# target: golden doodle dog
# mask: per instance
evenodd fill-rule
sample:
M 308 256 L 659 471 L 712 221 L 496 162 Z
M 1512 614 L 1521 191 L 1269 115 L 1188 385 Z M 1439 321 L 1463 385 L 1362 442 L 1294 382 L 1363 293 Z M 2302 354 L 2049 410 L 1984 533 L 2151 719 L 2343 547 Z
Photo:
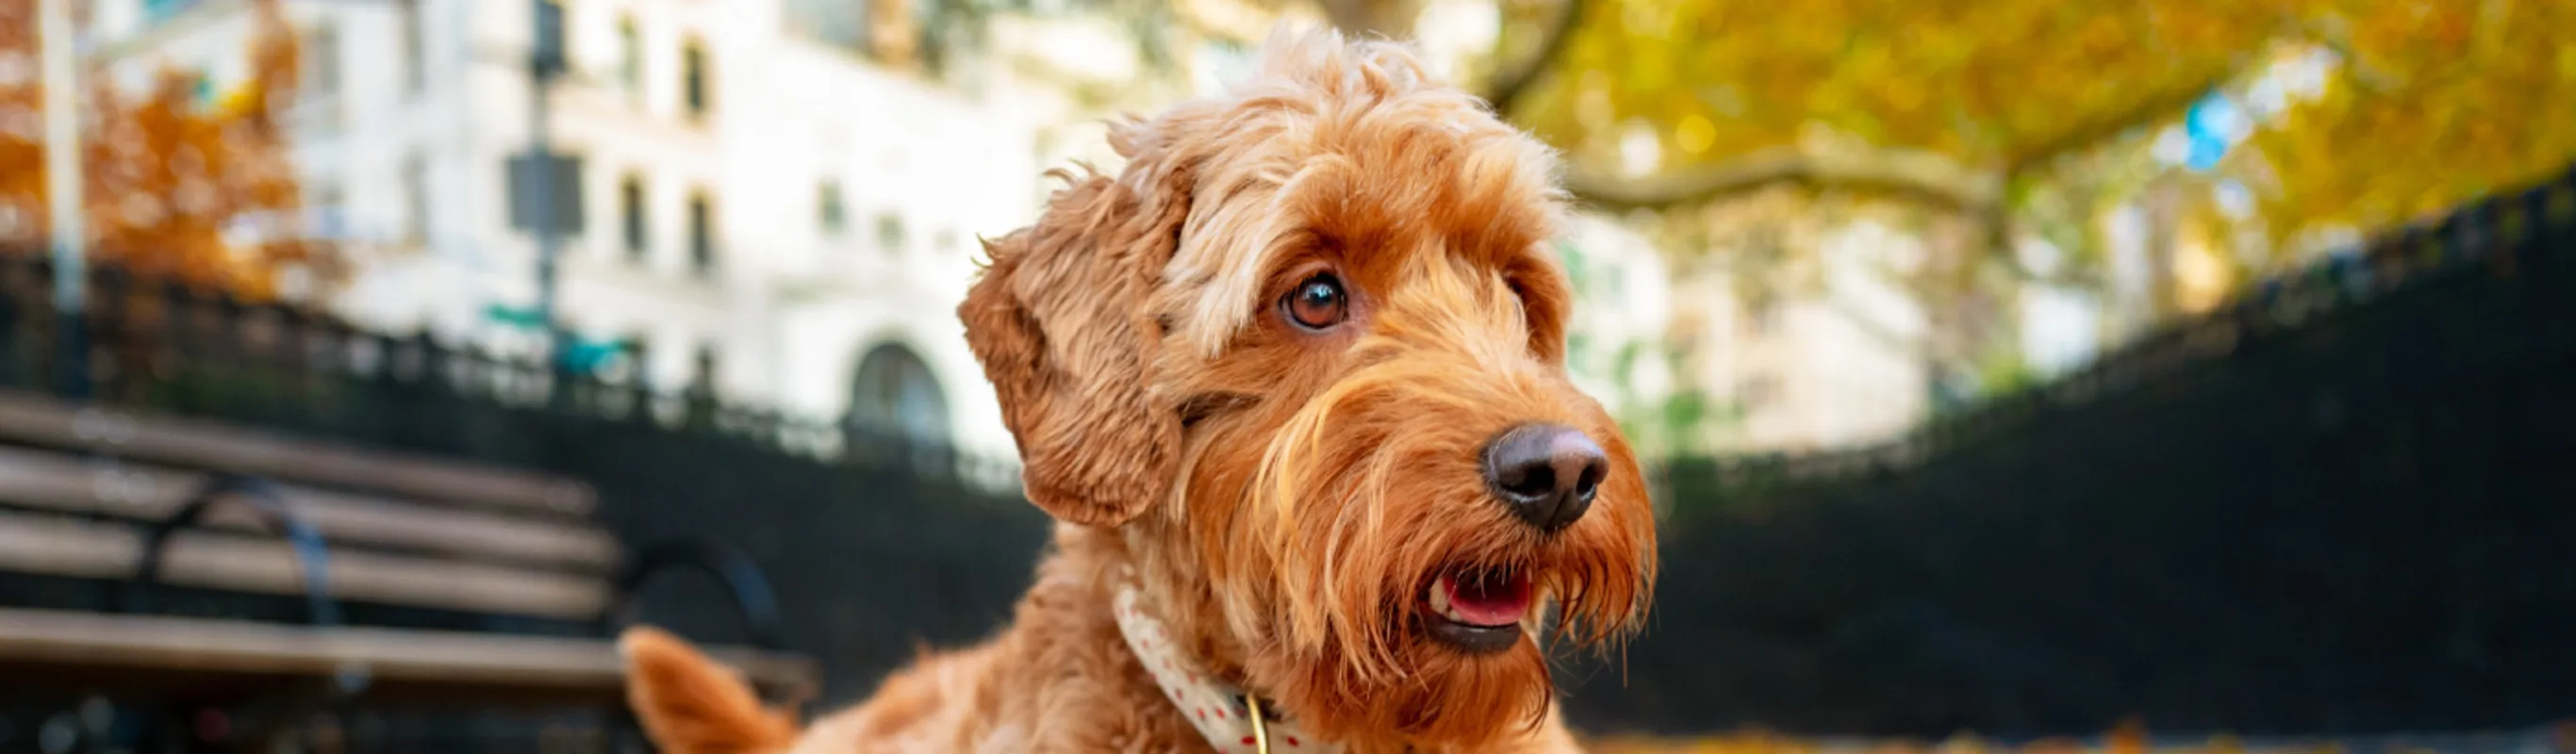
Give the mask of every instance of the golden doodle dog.
M 1023 456 L 1026 497 L 1058 520 L 1053 543 L 1007 631 L 974 648 L 930 655 L 889 678 L 869 701 L 804 727 L 761 706 L 733 677 L 672 637 L 643 628 L 624 639 L 638 719 L 664 749 L 679 752 L 1451 752 L 1576 750 L 1556 710 L 1544 644 L 1605 648 L 1641 623 L 1655 571 L 1655 540 L 1645 480 L 1611 417 L 1570 382 L 1564 362 L 1570 288 L 1547 248 L 1564 208 L 1549 149 L 1501 122 L 1470 95 L 1434 79 L 1405 47 L 1322 32 L 1273 38 L 1257 75 L 1230 93 L 1112 128 L 1123 173 L 1071 175 L 1035 225 L 987 244 L 991 262 L 958 310 Z

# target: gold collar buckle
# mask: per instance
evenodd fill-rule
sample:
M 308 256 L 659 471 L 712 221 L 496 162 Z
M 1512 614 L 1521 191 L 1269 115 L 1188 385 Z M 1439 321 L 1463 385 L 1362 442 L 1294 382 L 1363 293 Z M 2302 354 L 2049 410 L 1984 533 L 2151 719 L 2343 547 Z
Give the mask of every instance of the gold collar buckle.
M 1252 725 L 1257 754 L 1270 754 L 1271 750 L 1266 728 L 1266 715 L 1257 696 L 1246 694 L 1244 698 Z

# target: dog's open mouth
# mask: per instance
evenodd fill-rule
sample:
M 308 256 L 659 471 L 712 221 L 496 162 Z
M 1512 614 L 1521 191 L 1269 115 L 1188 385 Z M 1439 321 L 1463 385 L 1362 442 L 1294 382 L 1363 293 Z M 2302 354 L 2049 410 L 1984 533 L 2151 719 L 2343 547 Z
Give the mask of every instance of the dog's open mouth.
M 1423 607 L 1425 627 L 1432 636 L 1465 651 L 1480 653 L 1501 651 L 1514 645 L 1520 638 L 1523 620 L 1530 614 L 1534 593 L 1528 575 L 1522 569 L 1468 569 L 1452 571 L 1437 578 L 1426 589 Z

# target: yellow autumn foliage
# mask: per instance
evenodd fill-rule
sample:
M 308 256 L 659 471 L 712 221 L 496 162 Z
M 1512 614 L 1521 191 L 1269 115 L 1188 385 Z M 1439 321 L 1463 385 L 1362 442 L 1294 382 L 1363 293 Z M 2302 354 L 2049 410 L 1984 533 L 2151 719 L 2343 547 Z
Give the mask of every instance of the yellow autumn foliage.
M 2191 102 L 2215 89 L 2242 85 L 2285 48 L 2312 46 L 2345 54 L 2324 94 L 2265 124 L 2228 169 L 2253 180 L 2264 220 L 2281 234 L 2321 224 L 2377 224 L 2412 216 L 2555 172 L 2576 155 L 2576 4 L 2555 0 L 2164 0 L 2056 2 L 2029 0 L 1813 0 L 1792 5 L 1748 0 L 1620 0 L 1590 4 L 1547 78 L 1517 100 L 1510 114 L 1596 173 L 1616 173 L 1647 145 L 1656 160 L 1640 181 L 1792 153 L 1858 149 L 1944 156 L 1964 173 L 2020 179 L 2062 157 L 2111 144 L 2140 145 L 2139 132 L 2177 122 Z M 1687 205 L 1711 196 L 1665 196 L 1668 205 Z
M 2576 158 L 2576 4 L 2558 0 L 2336 0 L 2326 40 L 2344 57 L 2319 96 L 2294 104 L 2284 116 L 2258 130 L 2226 167 L 2255 187 L 2262 218 L 2277 238 L 2324 226 L 2364 230 L 2424 217 L 2486 194 L 2516 188 L 2559 174 Z
M 2064 142 L 2090 140 L 2098 129 L 2125 125 L 2142 102 L 2195 97 L 2246 64 L 2281 25 L 2292 0 L 2144 0 L 2140 2 L 1969 2 L 1965 0 L 1818 0 L 1786 6 L 1743 0 L 1623 0 L 1593 6 L 1550 81 L 1513 113 L 1519 120 L 1582 157 L 1609 158 L 1632 131 L 1655 137 L 1670 170 L 1798 144 L 1811 130 L 1824 129 L 1884 147 L 1936 151 L 1967 165 L 1993 167 L 2042 156 Z
M 338 271 L 331 248 L 273 230 L 290 226 L 301 197 L 287 151 L 282 116 L 300 74 L 295 41 L 273 0 L 262 0 L 256 9 L 261 32 L 248 51 L 250 78 L 244 87 L 210 108 L 195 102 L 194 75 L 164 70 L 147 91 L 132 94 L 109 86 L 104 72 L 93 69 L 84 75 L 83 200 L 93 259 L 147 274 L 162 275 L 256 299 L 274 296 L 280 270 L 297 264 L 328 279 Z M 0 82 L 0 119 L 23 126 L 0 128 L 0 205 L 19 220 L 6 248 L 22 252 L 45 249 L 48 189 L 41 122 L 42 88 L 32 74 L 40 51 L 33 34 L 36 0 L 0 0 L 0 58 L 17 62 L 31 74 L 23 80 Z M 226 240 L 226 227 L 245 221 L 268 227 L 272 234 L 240 244 Z

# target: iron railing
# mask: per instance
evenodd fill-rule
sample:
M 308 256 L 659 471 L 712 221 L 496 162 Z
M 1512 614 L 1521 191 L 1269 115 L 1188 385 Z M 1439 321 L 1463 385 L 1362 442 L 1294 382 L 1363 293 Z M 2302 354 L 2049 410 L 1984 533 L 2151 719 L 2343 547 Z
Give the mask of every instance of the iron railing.
M 2089 733 L 2136 714 L 2161 731 L 2327 734 L 2521 727 L 2576 712 L 2576 418 L 2576 173 L 2535 189 L 2473 204 L 2438 222 L 2400 230 L 2261 286 L 2213 314 L 2168 326 L 2066 378 L 1936 422 L 1885 446 L 1797 457 L 1671 460 L 1661 484 L 1673 505 L 1652 626 L 1607 663 L 1568 659 L 1569 712 L 1586 727 L 1693 733 L 1749 723 L 1840 734 Z M 1025 585 L 1048 523 L 1012 495 L 985 492 L 966 477 L 1009 470 L 929 445 L 848 435 L 835 426 L 552 371 L 422 339 L 368 334 L 321 316 L 135 283 L 105 269 L 94 283 L 88 384 L 98 400 L 230 419 L 375 446 L 480 459 L 573 475 L 599 487 L 603 515 L 628 543 L 704 534 L 739 544 L 774 579 L 788 647 L 824 660 L 828 701 L 859 695 L 924 642 L 950 645 L 987 635 Z M 0 385 L 42 390 L 59 367 L 41 259 L 0 255 Z M 676 608 L 718 599 L 712 585 L 673 580 L 650 589 L 641 608 L 694 637 L 740 631 L 733 616 Z M 353 622 L 457 620 L 350 610 Z M 490 630 L 576 629 L 482 622 Z
M 2087 733 L 2136 714 L 2158 731 L 2334 735 L 2520 728 L 2576 715 L 2576 363 L 2576 172 L 2531 190 L 2472 204 L 2434 223 L 2398 230 L 2259 287 L 2210 315 L 2171 325 L 2067 378 L 2011 395 L 1883 446 L 1793 458 L 1679 460 L 1665 470 L 1675 512 L 1662 528 L 1664 568 L 1651 628 L 1607 666 L 1574 664 L 1574 718 L 1597 725 L 1687 733 L 1755 723 L 1801 731 L 1922 735 Z
M 772 583 L 780 637 L 749 637 L 740 617 L 704 606 L 733 603 L 720 578 L 672 577 L 645 584 L 628 614 L 707 640 L 771 639 L 823 663 L 827 700 L 864 693 L 885 671 L 915 656 L 920 644 L 958 644 L 987 635 L 1027 584 L 1048 524 L 1015 494 L 1016 462 L 961 453 L 942 445 L 722 403 L 703 390 L 660 392 L 613 380 L 564 373 L 421 335 L 391 337 L 295 307 L 244 302 L 179 285 L 127 276 L 112 266 L 94 267 L 79 385 L 64 391 L 72 359 L 55 350 L 47 264 L 39 254 L 0 254 L 0 388 L 78 393 L 103 403 L 201 416 L 376 448 L 472 459 L 582 478 L 600 492 L 600 518 L 637 554 L 656 541 L 707 540 L 738 546 Z M 348 623 L 576 635 L 595 631 L 589 624 L 351 604 L 344 609 Z M 302 607 L 273 599 L 172 588 L 154 603 L 162 611 L 295 621 Z M 13 575 L 0 581 L 0 602 L 112 610 L 82 586 Z

